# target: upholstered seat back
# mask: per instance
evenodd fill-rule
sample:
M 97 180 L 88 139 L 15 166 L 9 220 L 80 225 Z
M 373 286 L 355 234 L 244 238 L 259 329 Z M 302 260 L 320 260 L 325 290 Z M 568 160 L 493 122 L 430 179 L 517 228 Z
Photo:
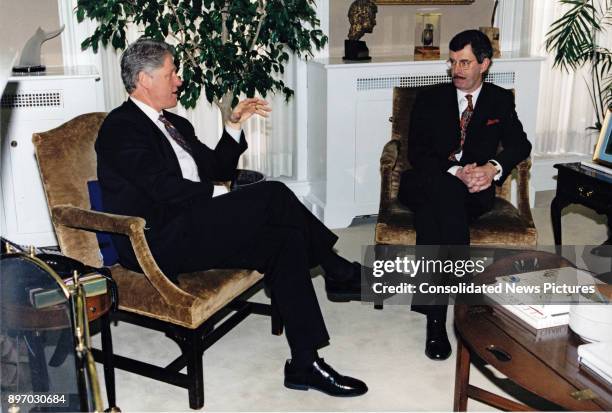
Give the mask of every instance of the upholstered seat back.
M 410 126 L 410 116 L 417 96 L 419 92 L 431 86 L 422 86 L 420 87 L 395 87 L 393 93 L 393 114 L 391 119 L 392 123 L 392 130 L 391 139 L 399 142 L 399 156 L 395 167 L 397 178 L 405 170 L 411 167 L 408 161 L 408 138 Z M 496 195 L 510 202 L 511 179 L 507 179 L 502 186 L 496 186 Z M 397 198 L 399 185 L 392 187 L 391 199 Z
M 394 88 L 393 98 L 392 131 L 391 140 L 384 146 L 380 160 L 381 164 L 381 191 L 379 212 L 375 233 L 375 242 L 380 245 L 413 245 L 416 241 L 416 233 L 413 213 L 397 200 L 402 172 L 410 167 L 408 160 L 408 139 L 412 110 L 419 92 L 429 86 L 408 88 L 398 87 Z M 523 246 L 536 244 L 537 234 L 530 211 L 528 184 L 529 179 L 530 159 L 521 162 L 502 186 L 496 186 L 497 197 L 492 210 L 485 214 L 470 226 L 471 245 L 506 245 Z M 511 204 L 511 182 L 516 176 L 517 208 Z
M 107 113 L 98 112 L 81 115 L 58 127 L 49 131 L 34 134 L 33 139 L 36 155 L 49 209 L 59 205 L 68 205 L 90 209 L 90 203 L 87 182 L 97 179 L 97 165 L 94 144 L 101 124 Z M 58 241 L 62 252 L 67 255 L 92 266 L 101 266 L 102 262 L 99 248 L 95 233 L 70 228 L 59 225 L 54 225 Z

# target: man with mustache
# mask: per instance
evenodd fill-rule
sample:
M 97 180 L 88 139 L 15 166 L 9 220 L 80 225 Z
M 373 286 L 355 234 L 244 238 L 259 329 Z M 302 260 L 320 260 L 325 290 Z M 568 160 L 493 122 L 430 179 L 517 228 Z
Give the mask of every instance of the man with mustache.
M 476 30 L 467 30 L 458 34 L 450 41 L 448 65 L 452 83 L 434 85 L 418 94 L 411 114 L 408 143 L 408 159 L 412 168 L 402 173 L 398 199 L 415 213 L 416 245 L 455 246 L 470 245 L 469 223 L 493 208 L 495 193 L 493 184 L 501 185 L 517 164 L 529 156 L 531 145 L 517 116 L 513 92 L 484 81 L 492 62 L 492 46 L 486 35 Z M 427 315 L 426 355 L 431 359 L 442 360 L 450 356 L 451 350 L 446 331 L 447 297 L 438 297 L 429 305 L 414 305 L 411 310 Z M 503 149 L 497 153 L 500 143 Z M 447 256 L 437 256 L 443 260 Z
M 245 99 L 237 104 L 216 147 L 212 149 L 200 142 L 189 120 L 166 110 L 177 106 L 177 93 L 182 83 L 176 72 L 171 46 L 163 42 L 143 38 L 129 45 L 121 57 L 121 76 L 130 98 L 119 107 L 110 112 L 101 126 L 96 143 L 98 174 L 105 212 L 142 217 L 146 220 L 146 239 L 158 265 L 175 283 L 179 274 L 215 268 L 241 268 L 257 270 L 265 274 L 265 280 L 283 322 L 292 357 L 284 367 L 284 383 L 286 387 L 299 390 L 316 389 L 332 396 L 360 396 L 368 391 L 366 384 L 357 379 L 339 374 L 318 355 L 317 350 L 328 344 L 329 337 L 311 280 L 309 269 L 320 264 L 325 271 L 327 291 L 340 297 L 360 295 L 361 287 L 361 265 L 347 261 L 331 249 L 338 238 L 303 206 L 293 193 L 281 182 L 268 181 L 216 196 L 213 182 L 230 180 L 235 174 L 238 158 L 248 147 L 241 125 L 254 115 L 265 116 L 271 111 L 266 101 L 258 98 Z M 140 270 L 128 238 L 115 234 L 112 238 L 122 265 L 135 271 Z

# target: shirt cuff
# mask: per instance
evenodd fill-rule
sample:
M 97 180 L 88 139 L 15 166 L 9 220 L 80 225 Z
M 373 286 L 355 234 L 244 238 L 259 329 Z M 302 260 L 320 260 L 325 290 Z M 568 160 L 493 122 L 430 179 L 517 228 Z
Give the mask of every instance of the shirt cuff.
M 241 135 L 242 133 L 242 129 L 236 129 L 226 125 L 225 127 L 225 131 L 237 142 L 239 143 L 240 141 Z
M 452 166 L 446 171 L 449 173 L 455 176 L 457 172 L 461 167 L 462 166 L 454 165 L 456 166 Z
M 493 178 L 494 182 L 495 181 L 501 180 L 500 179 L 503 174 L 503 169 L 500 163 L 495 160 L 491 159 L 492 160 L 487 161 L 494 165 L 497 171 L 496 175 Z

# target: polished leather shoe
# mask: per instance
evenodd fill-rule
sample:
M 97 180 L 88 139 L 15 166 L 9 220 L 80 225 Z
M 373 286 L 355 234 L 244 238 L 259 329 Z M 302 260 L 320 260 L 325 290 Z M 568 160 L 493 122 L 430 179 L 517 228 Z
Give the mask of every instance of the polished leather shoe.
M 341 375 L 325 362 L 322 358 L 317 358 L 308 370 L 294 370 L 289 360 L 286 362 L 284 371 L 285 375 L 284 383 L 285 387 L 296 390 L 307 390 L 312 389 L 320 391 L 331 396 L 340 397 L 350 397 L 362 395 L 368 391 L 367 385 L 360 380 L 350 377 Z
M 447 335 L 445 324 L 445 320 L 428 317 L 427 321 L 425 354 L 432 360 L 445 360 L 450 356 L 452 351 Z

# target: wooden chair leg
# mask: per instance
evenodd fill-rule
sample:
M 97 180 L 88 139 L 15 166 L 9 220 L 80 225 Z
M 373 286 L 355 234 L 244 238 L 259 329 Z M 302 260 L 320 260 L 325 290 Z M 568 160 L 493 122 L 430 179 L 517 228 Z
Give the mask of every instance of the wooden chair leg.
M 113 349 L 111 329 L 111 319 L 109 313 L 107 313 L 101 317 L 101 343 L 103 355 L 103 365 L 106 391 L 108 403 L 108 407 L 107 411 L 114 412 L 118 412 L 122 411 L 116 406 L 115 377 L 113 358 Z
M 382 245 L 375 245 L 374 248 L 375 259 L 376 261 L 385 259 L 385 251 L 386 246 Z M 384 300 L 381 299 L 380 301 L 375 298 L 374 305 L 374 309 L 379 310 L 383 310 L 384 306 Z
M 458 411 L 464 412 L 467 410 L 468 392 L 470 365 L 470 355 L 469 350 L 463 343 L 461 337 L 458 337 L 457 344 L 457 355 L 455 381 L 454 404 L 453 410 L 457 412 Z
M 188 392 L 189 404 L 191 409 L 200 410 L 204 405 L 204 389 L 203 358 L 204 352 L 202 338 L 198 335 L 197 331 L 189 331 L 185 332 L 175 332 L 175 341 L 179 344 L 183 356 L 186 361 L 187 368 Z

